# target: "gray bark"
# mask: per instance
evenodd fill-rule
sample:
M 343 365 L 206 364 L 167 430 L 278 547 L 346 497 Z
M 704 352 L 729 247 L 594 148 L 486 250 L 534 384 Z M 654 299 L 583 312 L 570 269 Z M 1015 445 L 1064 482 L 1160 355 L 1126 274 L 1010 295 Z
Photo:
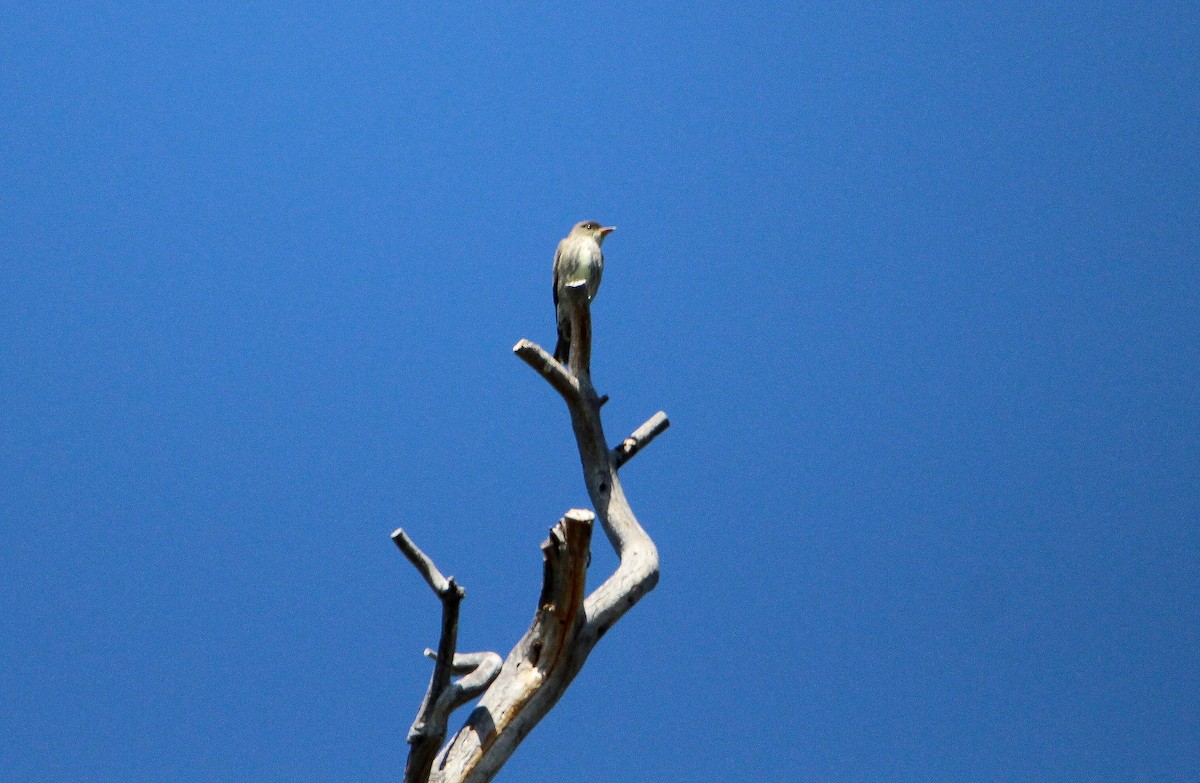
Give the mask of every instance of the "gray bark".
M 566 401 L 578 447 L 585 483 L 595 512 L 571 508 L 551 530 L 542 547 L 544 562 L 542 591 L 531 627 L 495 672 L 499 657 L 490 652 L 461 657 L 454 652 L 461 588 L 440 574 L 400 530 L 397 541 L 443 602 L 443 630 L 430 687 L 409 736 L 411 747 L 405 783 L 483 783 L 492 779 L 530 730 L 554 707 L 604 633 L 658 582 L 657 549 L 634 515 L 620 484 L 617 470 L 670 425 L 664 412 L 657 413 L 615 448 L 608 448 L 599 411 L 607 397 L 597 396 L 590 378 L 591 318 L 583 283 L 564 289 L 571 319 L 570 368 L 561 364 L 537 344 L 521 339 L 513 351 L 548 382 Z M 620 561 L 617 569 L 595 591 L 584 597 L 593 520 L 598 518 Z M 462 727 L 433 758 L 429 749 L 442 741 L 449 712 L 486 687 L 482 697 Z M 455 684 L 450 674 L 467 674 Z

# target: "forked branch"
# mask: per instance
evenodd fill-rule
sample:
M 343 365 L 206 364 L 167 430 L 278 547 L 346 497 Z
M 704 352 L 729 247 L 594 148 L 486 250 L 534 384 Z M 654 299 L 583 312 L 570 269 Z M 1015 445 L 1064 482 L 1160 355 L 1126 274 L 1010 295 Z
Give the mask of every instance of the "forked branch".
M 571 320 L 570 367 L 564 366 L 538 345 L 523 339 L 514 348 L 515 353 L 535 370 L 562 396 L 569 410 L 588 493 L 596 513 L 575 508 L 566 513 L 542 544 L 544 567 L 542 591 L 532 625 L 510 653 L 465 724 L 427 767 L 422 754 L 422 769 L 432 783 L 482 783 L 491 780 L 526 735 L 558 701 L 602 635 L 658 582 L 658 556 L 656 547 L 633 514 L 619 480 L 617 470 L 670 425 L 665 414 L 659 411 L 614 449 L 608 448 L 599 413 L 606 398 L 597 395 L 590 379 L 591 321 L 585 288 L 567 286 L 563 294 Z M 454 656 L 453 647 L 461 589 L 450 578 L 445 594 L 439 591 L 436 568 L 411 555 L 415 564 L 442 598 L 444 611 L 443 635 L 426 703 L 456 707 L 462 692 L 449 699 L 446 683 L 435 693 L 435 685 L 469 664 L 465 656 Z M 593 521 L 597 516 L 620 561 L 616 571 L 585 598 L 585 586 Z M 434 736 L 425 703 L 413 729 L 421 739 Z M 448 633 L 445 617 L 453 611 L 455 629 Z M 456 685 L 463 686 L 475 674 L 469 674 Z M 440 717 L 436 708 L 430 708 L 430 715 Z
M 501 661 L 495 652 L 456 654 L 456 647 L 459 606 L 466 592 L 453 579 L 444 577 L 430 558 L 420 550 L 403 529 L 397 529 L 392 535 L 393 540 L 430 586 L 442 603 L 442 622 L 438 651 L 425 649 L 425 654 L 434 659 L 435 665 L 427 691 L 407 738 L 410 748 L 404 779 L 405 783 L 425 783 L 429 778 L 432 763 L 446 735 L 449 716 L 453 710 L 484 691 L 498 673 Z M 466 675 L 456 683 L 451 681 L 451 675 Z

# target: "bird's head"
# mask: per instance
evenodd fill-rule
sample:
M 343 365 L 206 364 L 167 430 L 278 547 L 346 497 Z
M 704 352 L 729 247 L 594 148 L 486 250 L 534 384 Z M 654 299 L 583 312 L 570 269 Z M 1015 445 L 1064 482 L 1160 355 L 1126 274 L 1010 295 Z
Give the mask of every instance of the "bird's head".
M 615 230 L 615 227 L 605 227 L 595 221 L 582 221 L 575 225 L 571 231 L 572 235 L 590 237 L 599 245 L 600 245 L 608 234 Z

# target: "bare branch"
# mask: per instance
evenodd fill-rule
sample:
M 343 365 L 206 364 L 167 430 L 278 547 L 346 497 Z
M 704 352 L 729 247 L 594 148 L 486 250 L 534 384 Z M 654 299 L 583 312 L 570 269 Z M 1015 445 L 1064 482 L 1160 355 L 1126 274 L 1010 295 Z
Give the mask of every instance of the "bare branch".
M 397 529 L 392 536 L 393 540 L 439 597 L 442 605 L 441 633 L 433 671 L 427 691 L 407 738 L 410 748 L 404 779 L 405 783 L 424 783 L 428 781 L 433 760 L 446 735 L 449 715 L 453 708 L 456 693 L 451 681 L 456 656 L 455 651 L 460 603 L 466 592 L 453 579 L 444 577 L 429 557 L 422 552 L 402 529 Z
M 612 451 L 612 458 L 617 468 L 623 466 L 645 446 L 669 427 L 670 423 L 664 411 L 659 411 L 638 428 L 617 447 Z
M 483 693 L 498 676 L 504 660 L 494 651 L 456 655 L 454 659 L 454 673 L 466 675 L 456 682 L 452 683 L 448 693 L 452 694 L 449 703 L 447 714 Z
M 397 546 L 417 569 L 426 581 L 438 596 L 442 597 L 449 588 L 450 580 L 443 576 L 431 559 L 420 550 L 402 528 L 398 528 L 391 536 Z
M 606 398 L 598 397 L 590 379 L 591 319 L 587 299 L 581 287 L 563 292 L 571 323 L 570 367 L 564 367 L 538 345 L 522 339 L 513 350 L 562 396 L 567 405 L 577 443 L 587 489 L 596 513 L 573 509 L 553 528 L 543 547 L 545 563 L 543 589 L 533 624 L 505 661 L 500 672 L 462 728 L 438 755 L 431 778 L 432 783 L 484 783 L 493 777 L 527 733 L 549 712 L 579 671 L 599 639 L 624 613 L 656 585 L 658 578 L 658 551 L 632 512 L 617 475 L 617 468 L 669 426 L 665 414 L 658 413 L 615 450 L 608 449 L 599 411 Z M 592 521 L 598 517 L 620 561 L 617 569 L 592 594 L 584 598 Z
M 452 682 L 439 694 L 433 712 L 442 722 L 437 744 L 430 749 L 435 752 L 444 738 L 449 715 L 460 706 L 482 694 L 495 679 L 501 669 L 503 661 L 497 653 L 488 651 L 454 656 L 455 665 L 453 669 L 454 674 L 464 674 L 458 681 Z
M 513 348 L 514 353 L 538 372 L 564 397 L 578 396 L 580 392 L 579 382 L 561 363 L 554 359 L 552 355 L 538 345 L 526 339 L 522 339 Z
M 561 293 L 570 309 L 570 320 L 571 326 L 569 363 L 571 372 L 581 379 L 590 376 L 590 367 L 592 332 L 588 294 L 588 285 L 583 279 L 565 285 Z
M 489 651 L 474 653 L 456 653 L 453 660 L 452 668 L 454 675 L 462 675 L 470 673 L 480 666 L 488 665 L 493 656 L 498 664 L 502 662 L 498 654 Z M 433 660 L 437 660 L 437 652 L 427 647 L 424 651 L 425 656 Z

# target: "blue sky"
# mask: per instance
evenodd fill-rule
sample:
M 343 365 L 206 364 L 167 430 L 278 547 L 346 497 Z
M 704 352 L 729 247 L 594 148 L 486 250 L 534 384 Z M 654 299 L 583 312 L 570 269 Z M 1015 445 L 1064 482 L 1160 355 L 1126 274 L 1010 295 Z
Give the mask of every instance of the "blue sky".
M 509 349 L 522 336 L 553 345 L 549 268 L 555 242 L 580 218 L 615 224 L 595 316 L 594 373 L 613 440 L 664 408 L 673 427 L 622 471 L 627 495 L 662 553 L 662 583 L 604 639 L 562 702 L 520 748 L 498 780 L 1193 781 L 1200 778 L 1200 422 L 1200 13 L 1189 4 L 614 4 L 515 9 L 499 4 L 86 4 L 9 5 L 0 30 L 0 477 L 0 767 L 7 782 L 398 780 L 406 732 L 427 682 L 439 608 L 387 536 L 399 525 L 466 587 L 460 648 L 507 651 L 529 624 L 540 583 L 538 542 L 565 509 L 587 503 L 563 404 Z M 598 536 L 593 576 L 614 565 Z

